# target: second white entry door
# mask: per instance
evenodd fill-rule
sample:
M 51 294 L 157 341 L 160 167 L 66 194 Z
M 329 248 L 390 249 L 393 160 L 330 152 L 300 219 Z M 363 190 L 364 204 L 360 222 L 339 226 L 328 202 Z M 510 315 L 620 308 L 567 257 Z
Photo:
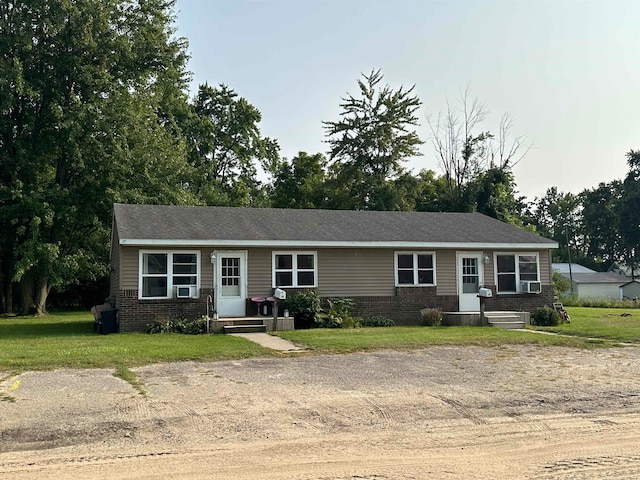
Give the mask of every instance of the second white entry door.
M 482 253 L 466 253 L 458 252 L 457 257 L 457 285 L 459 301 L 459 311 L 464 312 L 475 312 L 480 310 L 480 300 L 478 296 L 478 291 L 483 282 L 483 274 Z
M 247 253 L 243 251 L 236 252 L 217 252 L 216 259 L 216 307 L 220 318 L 229 317 L 242 317 L 246 316 L 246 301 Z

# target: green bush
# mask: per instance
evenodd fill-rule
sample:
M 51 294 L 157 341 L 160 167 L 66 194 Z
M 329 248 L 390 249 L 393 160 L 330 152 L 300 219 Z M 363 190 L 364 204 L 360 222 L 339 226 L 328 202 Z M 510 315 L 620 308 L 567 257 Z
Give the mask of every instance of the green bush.
M 532 325 L 541 326 L 557 326 L 562 322 L 562 318 L 560 316 L 557 311 L 547 306 L 536 309 L 531 316 L 531 321 Z
M 421 324 L 425 326 L 440 326 L 442 323 L 442 311 L 438 308 L 425 308 L 420 311 L 421 320 Z
M 318 315 L 316 319 L 316 326 L 320 328 L 356 328 L 360 326 L 361 319 L 357 317 L 353 317 L 351 314 L 356 303 L 350 298 L 342 297 L 326 300 L 329 306 L 329 310 Z
M 312 328 L 316 324 L 317 316 L 322 310 L 319 296 L 317 291 L 313 290 L 302 291 L 291 294 L 284 302 L 284 308 L 288 309 L 290 313 L 294 318 L 295 328 L 298 329 Z
M 395 322 L 391 319 L 387 317 L 383 316 L 372 316 L 367 319 L 363 319 L 359 324 L 363 327 L 386 327 L 395 326 Z
M 168 319 L 155 321 L 147 325 L 147 333 L 151 334 L 164 333 L 173 333 L 194 335 L 207 333 L 207 316 L 203 316 L 194 320 L 188 320 L 184 318 Z

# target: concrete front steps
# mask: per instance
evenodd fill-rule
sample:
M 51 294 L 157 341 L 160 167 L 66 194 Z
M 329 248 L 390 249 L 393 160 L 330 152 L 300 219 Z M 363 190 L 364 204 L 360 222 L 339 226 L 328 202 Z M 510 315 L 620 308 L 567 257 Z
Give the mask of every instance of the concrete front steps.
M 527 323 L 529 323 L 529 312 L 485 312 L 485 317 L 490 325 L 496 327 L 506 329 L 519 329 L 524 328 Z
M 211 333 L 261 333 L 274 331 L 274 319 L 270 316 L 257 316 L 255 317 L 244 317 L 222 318 L 215 320 L 211 319 Z M 281 331 L 294 329 L 294 321 L 293 317 L 278 317 L 275 330 Z
M 502 311 L 485 311 L 485 317 L 489 325 L 494 326 L 499 328 L 512 329 L 524 328 L 525 325 L 530 323 L 530 316 L 529 312 Z M 480 312 L 443 312 L 443 317 L 442 326 L 482 326 L 482 322 L 480 316 Z
M 225 334 L 234 333 L 254 333 L 258 332 L 262 333 L 266 333 L 267 329 L 263 320 L 259 318 L 247 318 L 245 319 L 235 319 L 231 321 L 228 320 L 224 321 L 223 330 Z

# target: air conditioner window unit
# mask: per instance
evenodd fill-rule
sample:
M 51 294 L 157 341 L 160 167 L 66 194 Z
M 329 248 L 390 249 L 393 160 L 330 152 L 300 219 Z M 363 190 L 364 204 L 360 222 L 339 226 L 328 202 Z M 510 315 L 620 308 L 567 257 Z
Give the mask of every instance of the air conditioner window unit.
M 541 286 L 541 282 L 537 281 L 522 281 L 521 284 L 521 289 L 523 293 L 533 293 L 537 294 L 541 293 L 542 289 Z
M 176 298 L 191 298 L 192 296 L 191 286 L 177 286 L 176 289 Z

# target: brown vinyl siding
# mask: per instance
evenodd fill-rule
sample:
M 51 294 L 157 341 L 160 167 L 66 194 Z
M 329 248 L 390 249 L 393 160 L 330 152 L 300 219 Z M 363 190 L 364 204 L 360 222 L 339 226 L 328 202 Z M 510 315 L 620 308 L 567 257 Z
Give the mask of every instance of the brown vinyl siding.
M 352 248 L 335 248 L 329 249 L 295 248 L 290 251 L 317 251 L 318 287 L 321 296 L 396 296 L 394 264 L 394 251 L 427 251 L 425 250 L 401 250 L 389 248 L 380 249 Z M 138 280 L 139 250 L 201 250 L 201 267 L 200 288 L 213 288 L 213 271 L 209 255 L 214 251 L 213 247 L 179 249 L 172 247 L 118 247 L 117 243 L 112 249 L 112 261 L 117 270 L 118 256 L 120 261 L 120 270 L 115 283 L 121 291 L 138 289 Z M 234 250 L 248 251 L 248 296 L 264 296 L 272 292 L 272 251 L 289 251 L 285 248 L 264 248 L 239 248 Z M 435 250 L 437 295 L 457 295 L 456 250 Z M 540 281 L 544 284 L 551 284 L 549 251 L 539 251 L 540 265 Z M 484 265 L 484 284 L 491 285 L 495 284 L 493 256 L 501 251 L 486 251 L 491 259 L 490 263 Z M 112 291 L 114 288 L 114 273 L 112 273 Z M 225 248 L 219 251 L 232 251 L 235 249 Z
M 138 253 L 140 249 L 139 247 L 122 247 L 121 268 L 121 290 L 131 290 L 138 289 L 138 280 L 139 258 Z
M 318 288 L 321 296 L 381 296 L 394 295 L 395 290 L 394 263 L 394 249 L 320 249 L 318 253 Z
M 540 266 L 539 264 L 540 272 L 540 280 L 543 285 L 552 283 L 552 268 L 550 260 L 550 256 L 551 256 L 549 251 L 539 251 L 539 258 Z
M 436 271 L 437 295 L 457 295 L 456 268 L 456 250 L 440 250 L 436 252 Z
M 120 275 L 121 271 L 120 262 L 120 254 L 121 248 L 119 244 L 119 240 L 117 230 L 114 225 L 112 233 L 110 252 L 110 290 L 109 295 L 115 297 L 119 294 L 120 288 Z
M 272 248 L 252 248 L 248 250 L 248 297 L 259 296 L 269 296 L 272 292 L 272 275 L 271 271 L 272 255 Z
M 285 248 L 249 248 L 248 296 L 263 296 L 272 292 L 272 251 L 308 251 L 317 253 L 318 290 L 322 296 L 351 296 L 394 295 L 394 263 L 393 250 L 389 249 L 312 249 L 306 248 L 289 250 Z

